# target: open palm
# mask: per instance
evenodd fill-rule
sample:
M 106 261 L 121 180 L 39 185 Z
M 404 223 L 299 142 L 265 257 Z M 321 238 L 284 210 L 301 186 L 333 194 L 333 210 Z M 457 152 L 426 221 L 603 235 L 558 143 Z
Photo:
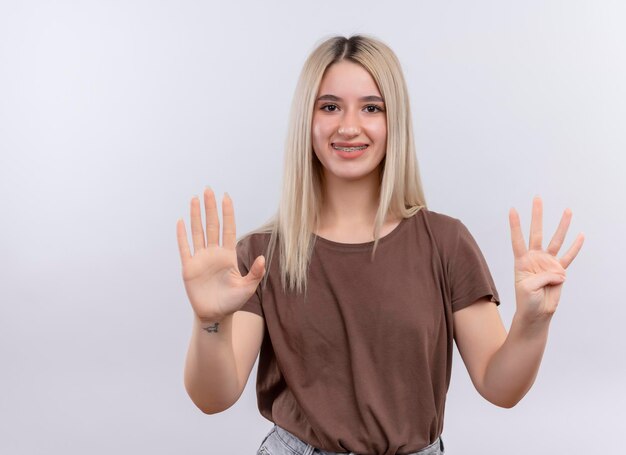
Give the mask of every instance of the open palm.
M 514 256 L 515 292 L 518 312 L 527 320 L 532 321 L 550 318 L 557 308 L 566 275 L 565 271 L 577 255 L 581 248 L 585 238 L 582 233 L 578 235 L 569 250 L 561 258 L 556 257 L 563 244 L 572 216 L 571 209 L 565 209 L 558 227 L 547 248 L 543 250 L 542 215 L 543 210 L 541 198 L 537 196 L 533 200 L 532 216 L 529 243 L 528 249 L 526 247 L 518 213 L 513 207 L 509 212 L 509 219 L 511 230 L 511 238 Z
M 194 311 L 200 320 L 218 321 L 238 310 L 253 294 L 265 272 L 265 260 L 263 256 L 257 257 L 246 276 L 242 276 L 237 265 L 235 215 L 232 201 L 229 196 L 225 196 L 222 203 L 223 219 L 222 246 L 219 245 L 219 233 L 220 225 L 214 192 L 209 188 L 205 188 L 204 195 L 206 218 L 206 236 L 203 228 L 199 198 L 194 197 L 191 202 L 191 227 L 194 251 L 192 255 L 188 240 L 183 219 L 177 221 L 177 238 L 182 268 L 182 275 L 187 295 Z

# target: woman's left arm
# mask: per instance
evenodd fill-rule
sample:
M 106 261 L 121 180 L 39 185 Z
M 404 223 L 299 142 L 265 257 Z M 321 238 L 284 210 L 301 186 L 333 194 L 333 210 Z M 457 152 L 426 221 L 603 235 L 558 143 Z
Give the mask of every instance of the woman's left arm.
M 486 298 L 453 313 L 455 341 L 475 387 L 484 398 L 496 405 L 509 408 L 518 403 L 532 386 L 539 368 L 547 340 L 550 321 L 557 307 L 565 277 L 565 270 L 577 255 L 585 239 L 581 232 L 570 249 L 560 259 L 556 257 L 564 241 L 572 216 L 571 210 L 565 210 L 555 234 L 546 250 L 542 250 L 542 200 L 535 196 L 533 203 L 529 248 L 526 248 L 518 214 L 513 207 L 509 212 L 509 218 L 514 259 L 516 310 L 508 335 L 505 329 L 496 305 Z

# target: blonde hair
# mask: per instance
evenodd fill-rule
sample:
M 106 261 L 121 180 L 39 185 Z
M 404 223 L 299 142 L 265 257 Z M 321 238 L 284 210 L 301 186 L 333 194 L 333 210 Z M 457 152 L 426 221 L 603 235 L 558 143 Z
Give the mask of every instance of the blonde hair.
M 272 218 L 260 227 L 246 234 L 271 233 L 265 254 L 267 271 L 264 277 L 263 286 L 266 282 L 275 247 L 279 245 L 281 283 L 284 292 L 291 291 L 306 292 L 308 268 L 315 241 L 314 233 L 320 218 L 322 199 L 322 167 L 313 150 L 311 138 L 311 129 L 314 106 L 322 78 L 327 68 L 337 62 L 345 60 L 359 64 L 369 72 L 375 81 L 385 102 L 387 130 L 387 142 L 386 153 L 381 163 L 382 170 L 379 203 L 374 223 L 372 260 L 378 243 L 381 227 L 389 214 L 396 217 L 408 218 L 426 206 L 416 156 L 408 93 L 399 61 L 391 49 L 377 39 L 362 35 L 356 35 L 349 38 L 338 36 L 325 40 L 315 48 L 305 62 L 296 87 L 292 103 L 285 150 L 282 192 L 278 210 Z

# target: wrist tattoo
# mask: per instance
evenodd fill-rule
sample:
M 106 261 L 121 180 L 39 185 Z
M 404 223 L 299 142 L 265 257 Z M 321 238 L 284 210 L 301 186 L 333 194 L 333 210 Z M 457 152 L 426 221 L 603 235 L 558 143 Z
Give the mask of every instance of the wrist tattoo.
M 219 322 L 215 322 L 213 325 L 206 327 L 203 328 L 203 330 L 205 330 L 209 333 L 214 333 L 218 332 L 218 330 Z

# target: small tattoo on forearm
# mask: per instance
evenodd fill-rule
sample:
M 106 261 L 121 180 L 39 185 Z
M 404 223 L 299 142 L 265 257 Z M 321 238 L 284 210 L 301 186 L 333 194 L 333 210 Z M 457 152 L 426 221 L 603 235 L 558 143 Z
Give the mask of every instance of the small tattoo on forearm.
M 203 328 L 209 333 L 213 332 L 214 333 L 218 332 L 218 330 L 219 322 L 215 322 L 213 325 Z

